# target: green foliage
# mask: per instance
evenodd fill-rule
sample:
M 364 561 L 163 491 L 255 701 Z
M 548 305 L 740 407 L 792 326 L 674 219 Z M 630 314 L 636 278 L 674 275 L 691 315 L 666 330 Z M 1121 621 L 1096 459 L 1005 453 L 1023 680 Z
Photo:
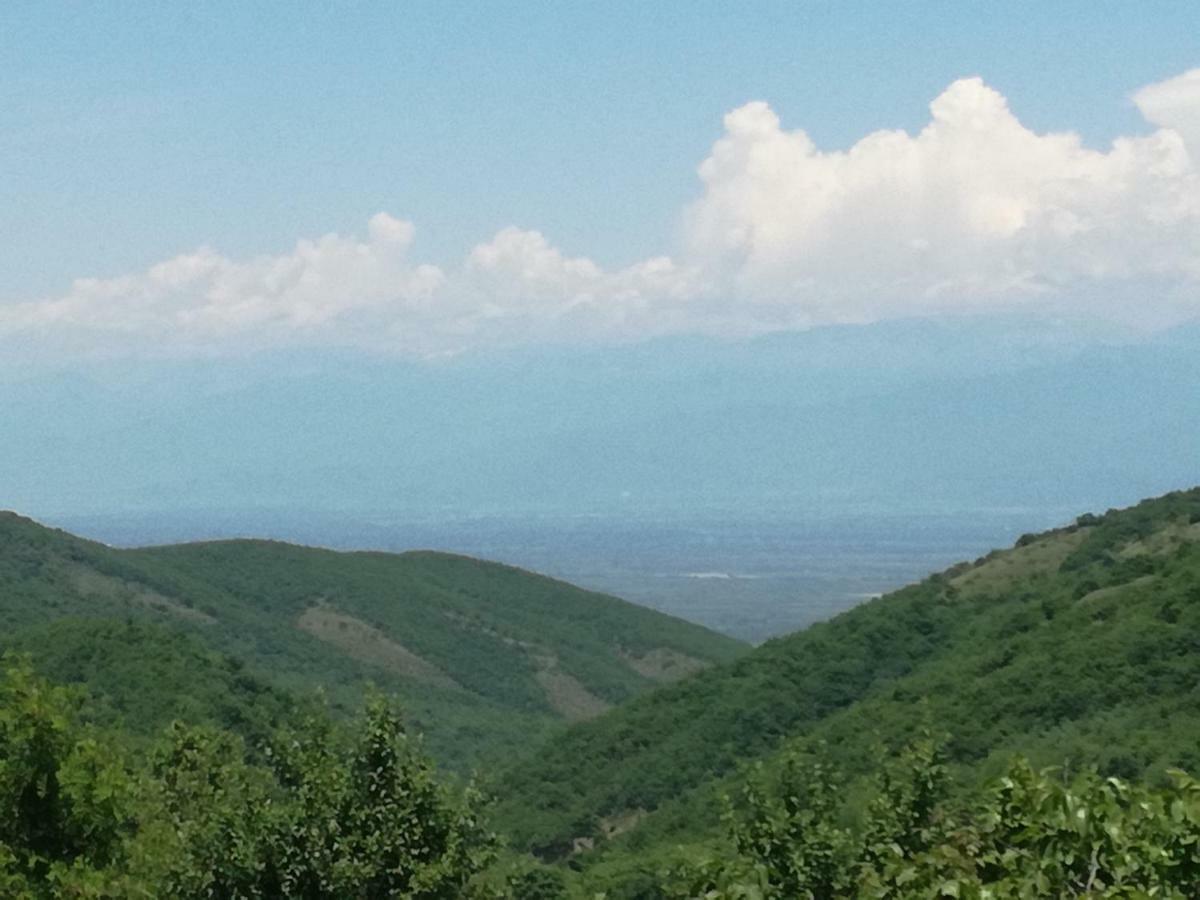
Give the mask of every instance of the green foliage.
M 1098 563 L 1104 564 L 1114 560 L 1114 551 L 1135 541 L 1149 537 L 1169 522 L 1193 523 L 1200 520 L 1200 490 L 1173 492 L 1162 497 L 1144 501 L 1127 510 L 1111 510 L 1104 516 L 1084 515 L 1077 520 L 1077 524 L 1089 528 L 1084 541 L 1061 564 L 1065 571 L 1077 570 Z
M 705 665 L 732 659 L 745 649 L 740 643 L 675 618 L 514 568 L 440 553 L 342 553 L 264 541 L 236 541 L 121 551 L 73 537 L 7 513 L 0 513 L 0 649 L 29 650 L 43 673 L 61 681 L 89 683 L 99 701 L 92 715 L 142 733 L 155 733 L 174 717 L 228 728 L 255 742 L 292 714 L 284 692 L 305 697 L 320 687 L 338 713 L 348 714 L 360 704 L 367 683 L 400 697 L 413 723 L 427 735 L 431 754 L 462 773 L 489 759 L 510 757 L 560 726 L 575 711 L 546 685 L 548 675 L 573 687 L 588 708 L 624 701 L 657 684 L 630 661 L 653 651 L 666 652 Z
M 947 824 L 940 805 L 945 796 L 948 775 L 940 753 L 933 740 L 925 739 L 907 748 L 895 764 L 881 766 L 876 780 L 875 795 L 868 808 L 858 866 L 860 879 L 870 882 L 870 891 L 879 896 L 893 896 L 911 889 L 912 878 L 907 873 L 906 860 L 925 856 L 946 843 Z
M 240 660 L 207 649 L 198 637 L 157 624 L 126 619 L 119 621 L 67 618 L 46 625 L 27 628 L 7 638 L 10 648 L 30 654 L 38 673 L 55 683 L 87 685 L 90 700 L 83 712 L 89 721 L 144 736 L 158 734 L 174 720 L 211 725 L 238 733 L 253 743 L 260 743 L 282 725 L 301 714 L 296 699 L 249 671 Z
M 78 723 L 79 696 L 36 677 L 27 662 L 11 666 L 0 684 L 0 887 L 5 897 L 65 897 L 254 898 L 401 897 L 441 900 L 471 896 L 473 879 L 493 858 L 494 837 L 480 824 L 480 796 L 470 788 L 460 795 L 437 782 L 431 765 L 409 739 L 391 705 L 379 698 L 372 700 L 354 733 L 345 737 L 327 721 L 313 720 L 306 728 L 279 735 L 264 765 L 250 760 L 241 737 L 212 728 L 174 724 L 147 760 Z
M 469 790 L 460 802 L 435 780 L 430 764 L 411 746 L 397 716 L 383 700 L 372 700 L 353 743 L 340 747 L 327 723 L 314 722 L 280 742 L 268 769 L 249 764 L 237 738 L 205 729 L 175 728 L 154 762 L 142 878 L 165 896 L 276 897 L 451 898 L 462 897 L 468 881 L 491 860 L 492 838 L 478 820 L 479 795 Z
M 623 869 L 632 885 L 679 844 L 699 845 L 715 837 L 721 794 L 736 789 L 738 770 L 759 760 L 770 773 L 782 769 L 795 739 L 834 746 L 851 795 L 860 795 L 877 766 L 872 745 L 903 745 L 932 723 L 947 736 L 943 763 L 950 791 L 959 794 L 1000 773 L 1013 753 L 1027 754 L 1034 765 L 1098 766 L 1101 773 L 1129 779 L 1158 778 L 1167 767 L 1200 770 L 1200 604 L 1200 533 L 1188 519 L 1200 505 L 1199 490 L 1172 495 L 1045 535 L 863 605 L 824 624 L 769 643 L 742 659 L 626 703 L 614 712 L 553 739 L 497 779 L 499 824 L 518 844 L 550 859 L 569 857 L 589 886 L 621 898 Z M 1105 549 L 1091 562 L 1066 564 L 1093 541 Z M 574 840 L 583 835 L 597 841 L 595 851 L 572 855 Z M 610 836 L 605 824 L 633 818 L 631 825 Z
M 848 834 L 834 819 L 840 796 L 840 778 L 828 764 L 791 755 L 784 762 L 774 792 L 766 786 L 760 765 L 742 789 L 741 812 L 729 806 L 725 816 L 736 852 L 733 858 L 750 865 L 709 864 L 699 879 L 726 885 L 726 889 L 738 883 L 761 891 L 768 886 L 785 896 L 821 900 L 842 896 L 849 886 L 845 874 L 849 844 Z M 690 891 L 697 890 L 693 876 Z
M 504 894 L 516 900 L 565 900 L 568 896 L 568 885 L 566 877 L 561 870 L 547 866 L 525 865 L 506 876 Z
M 146 813 L 136 850 L 137 860 L 135 870 L 142 881 L 164 897 L 214 897 L 245 898 L 277 895 L 276 842 L 283 814 L 273 806 L 268 775 L 246 764 L 239 740 L 230 734 L 205 729 L 173 726 L 163 746 L 154 754 L 146 790 Z
M 878 898 L 961 898 L 1009 900 L 1031 897 L 1141 897 L 1190 898 L 1200 894 L 1200 783 L 1177 771 L 1169 787 L 1154 790 L 1087 772 L 1067 783 L 1051 771 L 1035 772 L 1024 759 L 1014 761 L 1005 775 L 972 801 L 953 809 L 944 772 L 931 742 L 911 746 L 898 761 L 882 767 L 865 821 L 855 830 L 837 820 L 837 789 L 817 763 L 806 783 L 812 805 L 795 805 L 795 776 L 785 775 L 771 795 L 758 786 L 748 789 L 742 811 L 734 818 L 723 858 L 684 867 L 670 877 L 662 895 L 671 898 L 783 900 L 845 897 Z
M 12 624 L 0 643 L 36 652 L 40 671 L 98 689 L 89 703 L 18 666 L 4 683 L 0 722 L 0 896 L 160 897 L 590 897 L 602 891 L 609 900 L 660 900 L 664 897 L 1199 897 L 1200 787 L 1172 769 L 1200 769 L 1200 489 L 1088 518 L 951 570 L 652 693 L 627 657 L 660 648 L 711 661 L 725 654 L 704 635 L 515 570 L 434 554 L 339 554 L 247 542 L 119 553 L 0 516 L 0 624 Z M 479 819 L 479 795 L 445 789 L 388 704 L 375 697 L 357 726 L 298 708 L 288 694 L 251 673 L 260 669 L 290 688 L 327 683 L 335 712 L 344 711 L 368 675 L 412 709 L 415 725 L 436 725 L 432 748 L 456 762 L 507 752 L 512 763 L 490 782 L 511 845 L 565 865 L 492 863 L 493 842 Z M 397 672 L 296 626 L 312 608 L 328 608 L 395 639 L 434 670 Z M 555 723 L 541 679 L 549 652 L 557 671 L 621 707 L 538 744 Z M 147 753 L 147 736 L 177 715 L 182 719 Z M 886 765 L 871 748 L 910 746 Z M 919 737 L 932 723 L 947 740 L 938 748 Z
M 112 754 L 89 729 L 77 729 L 73 722 L 80 702 L 79 694 L 51 685 L 34 676 L 28 661 L 14 661 L 0 684 L 0 882 L 9 892 L 3 896 L 49 896 L 74 892 L 88 897 L 108 880 L 103 873 L 118 861 L 125 841 L 133 830 L 132 778 L 119 756 Z

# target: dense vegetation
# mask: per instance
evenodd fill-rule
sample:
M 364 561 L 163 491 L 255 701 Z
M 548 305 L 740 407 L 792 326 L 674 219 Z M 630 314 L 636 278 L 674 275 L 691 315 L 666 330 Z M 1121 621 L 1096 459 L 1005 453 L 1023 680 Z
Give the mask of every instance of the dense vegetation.
M 481 798 L 475 790 L 453 791 L 441 786 L 386 700 L 374 696 L 353 730 L 319 717 L 270 735 L 252 758 L 241 738 L 220 730 L 174 724 L 147 750 L 133 754 L 117 737 L 80 723 L 83 693 L 53 686 L 11 657 L 0 681 L 0 895 L 17 900 L 52 898 L 302 898 L 551 900 L 568 896 L 567 882 L 550 868 L 498 865 L 498 841 L 480 820 Z M 671 900 L 830 900 L 837 897 L 890 898 L 1158 897 L 1185 900 L 1200 893 L 1200 783 L 1175 771 L 1169 789 L 1142 788 L 1089 771 L 1069 781 L 1054 772 L 1036 772 L 1021 760 L 971 803 L 955 803 L 937 746 L 926 738 L 879 766 L 861 806 L 828 758 L 790 752 L 772 778 L 760 772 L 746 782 L 737 803 L 727 802 L 728 843 L 654 875 L 642 893 Z
M 744 787 L 741 805 L 727 813 L 730 843 L 718 857 L 686 863 L 668 877 L 661 893 L 669 898 L 816 900 L 852 896 L 864 898 L 985 898 L 1015 900 L 1032 897 L 1157 897 L 1184 900 L 1200 895 L 1200 782 L 1176 770 L 1167 789 L 1146 789 L 1088 771 L 1069 780 L 1055 770 L 1036 772 L 1023 760 L 1014 760 L 1007 772 L 968 804 L 955 804 L 947 791 L 947 773 L 934 744 L 925 739 L 909 747 L 897 760 L 884 762 L 874 777 L 866 808 L 856 823 L 844 824 L 845 787 L 827 761 L 788 757 L 776 784 L 752 780 Z
M 1200 896 L 1200 786 L 1183 773 L 1200 771 L 1200 501 L 1199 488 L 1078 521 L 959 566 L 749 653 L 669 620 L 511 569 L 438 555 L 331 554 L 274 544 L 239 542 L 118 553 L 13 519 L 0 555 L 5 645 L 32 654 L 39 673 L 16 663 L 0 695 L 0 896 L 333 897 L 695 898 Z M 379 695 L 350 726 L 342 712 L 360 675 L 392 672 L 382 686 L 448 734 L 472 735 L 494 750 L 515 746 L 520 728 L 528 747 L 483 781 L 495 803 L 485 810 L 474 789 L 444 787 Z M 620 706 L 554 734 L 549 698 L 569 696 L 572 683 Z M 327 679 L 332 714 L 288 689 Z M 684 677 L 647 693 L 641 689 L 673 668 Z M 41 681 L 43 675 L 91 689 L 91 697 Z M 699 671 L 703 653 L 739 657 Z M 509 745 L 488 715 L 509 716 Z M 466 673 L 474 653 L 486 678 Z
M 875 745 L 900 746 L 929 725 L 947 733 L 947 763 L 955 790 L 964 791 L 1003 771 L 1015 753 L 1026 754 L 1035 765 L 1098 766 L 1103 774 L 1160 782 L 1167 767 L 1200 770 L 1200 534 L 1200 489 L 1081 519 L 1069 528 L 1022 538 L 1016 547 L 949 570 L 800 633 L 768 643 L 743 659 L 642 697 L 550 741 L 498 779 L 499 823 L 518 845 L 584 870 L 584 882 L 616 896 L 641 896 L 652 874 L 677 857 L 679 844 L 702 846 L 716 838 L 721 794 L 737 785 L 743 766 L 757 760 L 771 768 L 797 744 L 829 746 L 857 792 L 876 765 Z
M 19 631 L 5 641 L 9 649 L 35 654 L 39 672 L 57 683 L 87 686 L 90 700 L 81 712 L 89 722 L 144 739 L 158 734 L 173 721 L 212 725 L 235 733 L 253 743 L 301 716 L 305 704 L 247 670 L 240 660 L 208 650 L 198 639 L 153 623 L 69 618 Z
M 742 653 L 743 644 L 647 609 L 506 566 L 438 553 L 340 553 L 263 541 L 238 541 L 121 551 L 45 528 L 14 515 L 0 513 L 0 648 L 29 650 L 42 672 L 66 681 L 85 681 L 133 730 L 153 731 L 174 715 L 238 728 L 241 717 L 277 719 L 282 710 L 270 698 L 254 699 L 272 686 L 306 698 L 318 686 L 343 715 L 356 708 L 368 681 L 397 696 L 438 760 L 461 771 L 518 751 L 567 722 L 586 718 L 654 686 Z M 254 712 L 235 709 L 238 697 L 253 699 Z
M 0 684 L 0 895 L 9 898 L 258 898 L 402 897 L 451 899 L 472 895 L 472 879 L 492 858 L 493 838 L 478 822 L 475 794 L 457 795 L 438 784 L 427 761 L 414 748 L 386 700 L 371 700 L 357 728 L 347 737 L 327 721 L 312 718 L 303 728 L 277 733 L 252 762 L 243 740 L 225 731 L 174 724 L 150 752 L 130 756 L 118 740 L 77 723 L 81 696 L 36 678 L 28 666 L 11 665 Z

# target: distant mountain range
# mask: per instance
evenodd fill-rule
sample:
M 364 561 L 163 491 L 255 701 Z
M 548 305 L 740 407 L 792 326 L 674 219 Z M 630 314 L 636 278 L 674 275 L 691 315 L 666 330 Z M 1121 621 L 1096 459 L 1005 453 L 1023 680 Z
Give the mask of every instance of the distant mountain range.
M 298 353 L 240 360 L 94 365 L 65 374 L 3 372 L 0 389 L 6 439 L 0 443 L 0 504 L 45 517 L 173 512 L 335 514 L 363 520 L 375 515 L 697 512 L 938 512 L 1000 507 L 1071 508 L 1121 504 L 1196 479 L 1200 450 L 1200 327 L 1187 327 L 1140 339 L 1080 324 L 1008 317 L 902 321 L 768 336 L 743 342 L 680 338 L 624 347 L 527 351 L 427 362 Z

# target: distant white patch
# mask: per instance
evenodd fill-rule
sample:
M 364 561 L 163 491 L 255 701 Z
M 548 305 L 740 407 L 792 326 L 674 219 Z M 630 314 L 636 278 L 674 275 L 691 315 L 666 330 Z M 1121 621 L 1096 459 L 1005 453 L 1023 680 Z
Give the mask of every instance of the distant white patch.
M 683 573 L 681 577 L 697 579 L 736 580 L 757 580 L 763 577 L 759 575 L 738 573 L 730 573 L 718 571 L 705 571 L 701 572 L 693 572 Z

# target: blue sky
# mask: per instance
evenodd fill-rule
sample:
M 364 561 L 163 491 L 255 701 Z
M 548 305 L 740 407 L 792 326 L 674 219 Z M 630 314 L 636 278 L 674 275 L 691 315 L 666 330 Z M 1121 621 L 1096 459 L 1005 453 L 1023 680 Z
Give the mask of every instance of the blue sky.
M 929 104 L 959 78 L 979 75 L 1030 132 L 1075 131 L 1086 148 L 1105 151 L 1117 136 L 1147 136 L 1156 130 L 1130 98 L 1134 91 L 1200 67 L 1200 3 L 527 3 L 523 4 L 13 3 L 0 9 L 0 235 L 0 304 L 66 297 L 76 277 L 121 278 L 205 246 L 232 262 L 288 253 L 298 240 L 334 232 L 366 241 L 368 219 L 382 211 L 416 229 L 393 240 L 412 265 L 454 269 L 474 247 L 509 228 L 543 235 L 550 252 L 594 263 L 606 276 L 660 256 L 708 281 L 648 288 L 640 271 L 613 287 L 567 286 L 514 318 L 513 333 L 582 296 L 639 294 L 641 305 L 658 303 L 659 293 L 690 297 L 688 311 L 660 319 L 694 316 L 704 330 L 755 330 L 881 317 L 854 299 L 809 302 L 800 312 L 772 312 L 753 321 L 714 306 L 713 297 L 781 295 L 834 274 L 787 268 L 775 254 L 764 267 L 787 270 L 787 279 L 709 278 L 705 244 L 682 221 L 688 205 L 706 197 L 696 171 L 725 131 L 721 117 L 753 100 L 768 102 L 784 132 L 803 128 L 820 151 L 844 150 L 880 128 L 918 133 L 930 120 Z M 463 307 L 509 309 L 490 294 L 529 292 L 524 285 L 436 287 L 437 274 L 386 271 L 384 277 L 405 279 L 405 290 Z M 1025 265 L 1037 289 L 1063 290 L 1057 271 L 1074 263 Z M 334 312 L 305 310 L 296 320 L 330 327 L 363 313 L 344 304 Z M 1151 272 L 1177 300 L 1187 260 Z M 643 320 L 641 306 L 597 331 L 624 335 Z M 546 250 L 518 235 L 495 258 Z M 71 329 L 90 327 L 93 298 L 72 308 Z M 1177 244 L 1196 235 L 1191 219 L 1161 240 Z M 899 280 L 896 295 L 938 287 Z M 35 317 L 39 336 L 67 319 Z M 444 341 L 416 341 L 420 350 L 458 349 Z M 461 318 L 441 331 L 458 335 L 468 328 Z M 129 331 L 128 316 L 111 329 Z M 912 240 L 937 243 L 923 231 Z
M 922 502 L 1088 506 L 1160 491 L 1195 474 L 1195 346 L 1168 328 L 1200 318 L 1200 3 L 1182 3 L 216 3 L 6 3 L 0 7 L 0 407 L 18 439 L 0 443 L 0 503 L 38 512 L 270 503 L 313 505 L 536 503 L 569 510 L 660 494 L 685 505 L 717 496 L 753 504 L 765 496 Z M 1083 349 L 1126 340 L 1137 352 Z M 707 340 L 792 332 L 745 343 Z

